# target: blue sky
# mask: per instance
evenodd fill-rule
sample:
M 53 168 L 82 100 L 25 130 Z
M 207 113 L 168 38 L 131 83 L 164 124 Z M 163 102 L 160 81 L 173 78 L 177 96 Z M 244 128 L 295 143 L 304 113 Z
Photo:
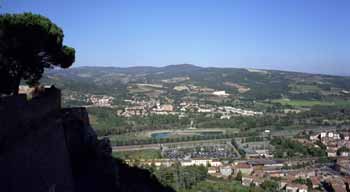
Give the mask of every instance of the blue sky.
M 38 13 L 46 16 L 63 28 L 65 35 L 65 43 L 77 49 L 76 66 L 117 66 L 121 67 L 142 65 L 163 66 L 171 64 L 188 63 L 203 66 L 277 69 L 320 73 L 350 75 L 350 0 L 344 0 L 101 0 L 97 1 L 83 0 L 1 0 L 0 12 L 29 12 Z

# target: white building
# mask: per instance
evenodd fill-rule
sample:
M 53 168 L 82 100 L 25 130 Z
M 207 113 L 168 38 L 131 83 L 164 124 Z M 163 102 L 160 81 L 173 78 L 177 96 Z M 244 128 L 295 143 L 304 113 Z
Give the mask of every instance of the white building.
M 222 162 L 215 160 L 214 160 L 209 164 L 213 167 L 218 167 L 222 166 Z
M 220 172 L 223 176 L 227 177 L 231 175 L 233 172 L 232 168 L 229 166 L 222 166 L 224 167 L 220 167 Z
M 212 94 L 216 96 L 227 96 L 230 94 L 226 93 L 226 91 L 214 91 Z

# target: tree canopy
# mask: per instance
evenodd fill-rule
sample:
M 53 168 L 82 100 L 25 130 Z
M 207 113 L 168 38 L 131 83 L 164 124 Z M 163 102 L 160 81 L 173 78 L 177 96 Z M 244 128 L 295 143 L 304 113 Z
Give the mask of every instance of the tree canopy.
M 31 85 L 37 85 L 42 75 L 45 68 L 51 68 L 55 66 L 63 68 L 68 68 L 75 62 L 75 49 L 62 44 L 64 35 L 62 29 L 45 17 L 40 15 L 29 13 L 24 13 L 22 14 L 4 14 L 0 15 L 0 94 L 17 94 L 19 85 L 22 79 L 28 84 Z

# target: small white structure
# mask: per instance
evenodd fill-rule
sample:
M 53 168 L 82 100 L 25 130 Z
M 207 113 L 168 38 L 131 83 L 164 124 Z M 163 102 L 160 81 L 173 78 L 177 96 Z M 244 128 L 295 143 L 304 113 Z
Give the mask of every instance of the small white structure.
M 208 174 L 216 174 L 218 171 L 217 167 L 209 167 L 208 170 Z
M 231 167 L 229 166 L 222 166 L 224 167 L 220 167 L 220 172 L 223 176 L 227 177 L 231 175 L 233 172 Z
M 222 166 L 222 162 L 220 161 L 214 160 L 209 164 L 213 167 L 218 167 Z
M 334 136 L 333 132 L 329 132 L 328 135 L 328 137 L 332 138 Z
M 216 96 L 227 96 L 230 94 L 226 93 L 226 91 L 214 91 L 212 94 Z

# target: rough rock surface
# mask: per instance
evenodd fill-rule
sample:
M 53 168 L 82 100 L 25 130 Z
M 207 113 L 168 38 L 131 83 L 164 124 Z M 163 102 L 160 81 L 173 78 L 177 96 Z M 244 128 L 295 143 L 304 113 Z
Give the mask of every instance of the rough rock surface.
M 16 121 L 20 114 L 29 111 L 10 108 L 2 104 L 0 99 L 0 126 L 0 130 L 6 128 L 6 135 L 0 136 L 0 191 L 17 192 L 29 191 L 38 192 L 109 192 L 122 191 L 138 192 L 173 191 L 161 185 L 148 171 L 126 165 L 122 161 L 112 158 L 111 154 L 112 150 L 108 139 L 98 139 L 96 134 L 90 126 L 89 121 L 88 114 L 85 108 L 73 108 L 54 110 L 46 114 L 31 120 L 27 119 L 26 123 Z

